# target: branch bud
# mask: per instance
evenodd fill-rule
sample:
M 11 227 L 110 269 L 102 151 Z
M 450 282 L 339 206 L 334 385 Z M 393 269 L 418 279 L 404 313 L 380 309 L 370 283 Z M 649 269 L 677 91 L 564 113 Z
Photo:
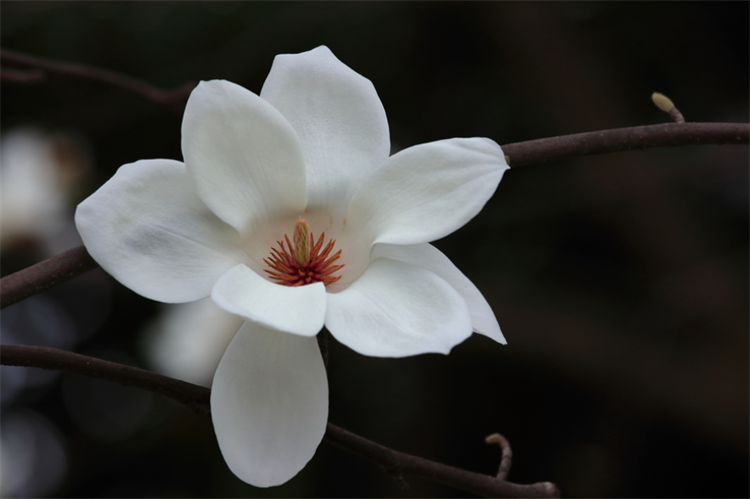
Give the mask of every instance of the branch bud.
M 668 113 L 675 107 L 672 101 L 666 96 L 658 92 L 654 92 L 651 97 L 655 105 L 661 110 Z
M 488 444 L 500 444 L 503 440 L 500 434 L 496 433 L 493 433 L 485 438 L 485 442 Z
M 685 121 L 684 117 L 669 98 L 662 94 L 655 91 L 652 95 L 652 100 L 657 107 L 661 110 L 668 113 L 673 120 L 677 123 L 684 123 Z

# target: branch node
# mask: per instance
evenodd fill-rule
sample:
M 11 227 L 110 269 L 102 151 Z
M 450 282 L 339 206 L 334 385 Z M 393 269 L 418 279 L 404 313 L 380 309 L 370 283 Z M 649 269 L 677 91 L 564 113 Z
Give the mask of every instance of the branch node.
M 501 460 L 496 478 L 502 480 L 506 480 L 509 471 L 512 463 L 512 451 L 508 440 L 499 433 L 495 433 L 486 437 L 485 442 L 488 444 L 498 444 L 501 449 Z
M 657 107 L 661 110 L 669 114 L 672 119 L 677 123 L 685 123 L 685 119 L 679 110 L 675 106 L 673 102 L 666 96 L 655 91 L 652 95 L 652 100 Z

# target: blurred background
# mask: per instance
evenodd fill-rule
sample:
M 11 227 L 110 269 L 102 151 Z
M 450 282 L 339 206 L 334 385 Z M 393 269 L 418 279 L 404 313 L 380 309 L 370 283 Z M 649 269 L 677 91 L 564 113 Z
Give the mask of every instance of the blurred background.
M 691 146 L 588 157 L 510 170 L 486 208 L 464 228 L 436 243 L 483 292 L 494 309 L 509 344 L 504 347 L 476 334 L 447 356 L 428 355 L 396 360 L 366 358 L 330 341 L 330 421 L 392 448 L 477 472 L 495 474 L 500 449 L 484 444 L 484 437 L 498 431 L 510 439 L 515 460 L 508 479 L 522 483 L 553 480 L 567 497 L 748 497 L 748 148 L 743 146 Z M 327 45 L 344 63 L 373 81 L 388 114 L 394 151 L 419 143 L 450 137 L 486 136 L 501 144 L 586 131 L 670 122 L 649 100 L 655 90 L 670 96 L 689 122 L 748 122 L 748 2 L 533 2 L 467 3 L 21 2 L 3 1 L 1 22 L 2 48 L 119 71 L 168 90 L 201 79 L 226 78 L 258 93 L 275 55 Z M 233 476 L 221 458 L 210 421 L 164 398 L 93 379 L 35 369 L 2 367 L 2 495 L 6 497 L 375 497 L 462 497 L 467 493 L 412 477 L 406 490 L 374 465 L 324 443 L 304 471 L 282 487 L 256 490 Z M 43 82 L 2 84 L 2 270 L 4 276 L 81 243 L 71 221 L 75 205 L 110 178 L 121 164 L 147 158 L 180 159 L 181 106 L 160 106 L 103 83 L 53 75 Z M 55 347 L 159 371 L 209 385 L 212 369 L 235 324 L 208 305 L 169 307 L 143 299 L 97 270 L 2 311 L 2 342 Z M 216 345 L 191 342 L 190 324 L 216 328 Z

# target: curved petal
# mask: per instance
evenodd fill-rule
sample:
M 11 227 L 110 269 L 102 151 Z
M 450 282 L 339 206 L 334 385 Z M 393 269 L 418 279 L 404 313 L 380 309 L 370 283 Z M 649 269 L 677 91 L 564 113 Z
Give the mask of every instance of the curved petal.
M 158 372 L 203 386 L 209 386 L 220 360 L 229 344 L 245 320 L 220 308 L 209 297 L 194 302 L 170 305 L 165 305 L 161 313 L 144 328 L 141 342 L 146 359 Z
M 380 244 L 374 245 L 372 259 L 383 257 L 422 267 L 432 272 L 444 280 L 453 287 L 466 302 L 474 331 L 490 338 L 502 344 L 507 344 L 493 311 L 480 291 L 444 254 L 432 245 L 426 244 L 404 246 L 398 245 Z
M 268 281 L 243 264 L 240 264 L 230 270 L 218 279 L 211 294 L 214 301 L 223 309 L 275 330 L 303 336 L 314 336 L 323 328 L 326 306 L 326 293 L 323 283 L 317 283 L 296 287 L 285 286 Z
M 322 46 L 306 53 L 277 55 L 260 95 L 278 109 L 292 125 L 300 137 L 307 169 L 308 205 L 312 207 L 327 207 L 333 210 L 339 210 L 342 216 L 355 189 L 378 167 L 386 161 L 390 153 L 389 131 L 385 111 L 372 83 L 339 61 L 327 47 Z
M 213 424 L 222 454 L 232 472 L 245 482 L 260 487 L 280 485 L 295 476 L 312 458 L 325 433 L 328 414 L 328 387 L 325 367 L 315 338 L 307 338 L 271 331 L 255 323 L 247 322 L 236 335 L 219 364 L 213 381 L 210 401 Z
M 389 259 L 381 258 L 374 261 L 357 281 L 341 292 L 328 294 L 328 309 L 326 315 L 326 326 L 336 339 L 361 354 L 379 357 L 402 357 L 425 353 L 449 353 L 450 349 L 470 336 L 472 331 L 471 321 L 465 300 L 447 282 L 436 275 L 420 267 Z
M 144 160 L 122 166 L 111 179 L 78 206 L 75 216 L 76 226 L 89 253 L 103 268 L 120 282 L 137 293 L 154 300 L 171 303 L 193 301 L 208 296 L 217 279 L 244 258 L 244 253 L 240 250 L 238 233 L 214 215 L 202 202 L 194 191 L 183 164 L 176 161 L 164 160 Z
M 368 179 L 352 199 L 347 215 L 347 226 L 368 232 L 368 239 L 374 243 L 417 244 L 444 237 L 465 224 L 478 213 L 494 192 L 508 167 L 501 149 L 493 140 L 482 138 L 444 140 L 410 147 L 394 155 Z
M 182 148 L 187 169 L 194 180 L 199 195 L 215 214 L 246 236 L 254 224 L 262 223 L 281 215 L 302 213 L 306 205 L 305 169 L 298 137 L 288 122 L 275 108 L 253 93 L 236 84 L 221 80 L 200 83 L 191 94 L 186 106 L 182 127 Z

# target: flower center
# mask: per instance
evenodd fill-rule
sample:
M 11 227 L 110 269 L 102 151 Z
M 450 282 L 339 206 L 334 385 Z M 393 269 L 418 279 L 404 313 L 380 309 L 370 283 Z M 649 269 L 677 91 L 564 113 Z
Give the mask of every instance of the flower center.
M 326 286 L 339 280 L 341 276 L 333 276 L 334 273 L 343 268 L 344 264 L 334 265 L 335 261 L 339 259 L 341 250 L 330 256 L 336 241 L 331 239 L 323 249 L 326 233 L 322 232 L 316 243 L 305 219 L 299 217 L 295 225 L 292 241 L 285 235 L 286 247 L 283 241 L 277 241 L 279 248 L 271 248 L 271 254 L 269 259 L 262 259 L 272 270 L 264 270 L 269 274 L 271 279 L 288 286 L 300 286 L 317 282 L 323 282 Z

